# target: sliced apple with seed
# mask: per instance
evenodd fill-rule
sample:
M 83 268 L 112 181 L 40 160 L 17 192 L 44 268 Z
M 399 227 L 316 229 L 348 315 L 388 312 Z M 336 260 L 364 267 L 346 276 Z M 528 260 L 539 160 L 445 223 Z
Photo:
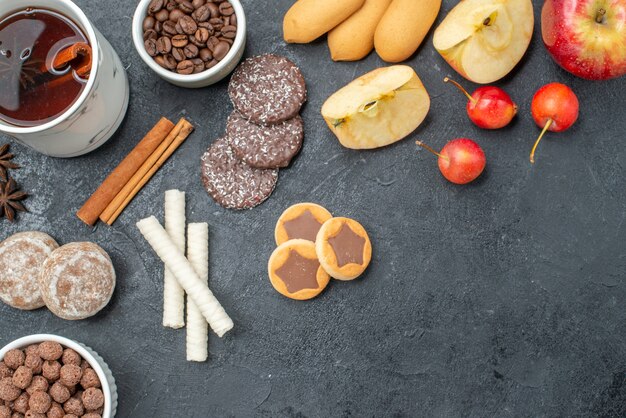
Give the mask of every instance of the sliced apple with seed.
M 482 84 L 491 83 L 503 77 L 510 72 L 521 59 L 528 48 L 532 35 L 534 23 L 532 0 L 463 0 L 451 10 L 436 30 L 433 39 L 434 46 L 447 62 L 460 74 L 471 81 Z
M 430 98 L 420 79 L 411 67 L 403 65 L 395 65 L 374 70 L 356 79 L 330 96 L 323 105 L 321 111 L 324 120 L 343 146 L 353 149 L 369 149 L 385 146 L 404 138 L 416 129 L 426 117 L 430 106 Z

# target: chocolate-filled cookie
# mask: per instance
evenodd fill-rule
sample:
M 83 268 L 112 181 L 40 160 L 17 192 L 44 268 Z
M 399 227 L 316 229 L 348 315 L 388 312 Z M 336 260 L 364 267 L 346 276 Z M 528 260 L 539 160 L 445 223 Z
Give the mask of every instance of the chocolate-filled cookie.
M 258 125 L 249 121 L 238 112 L 234 110 L 228 118 L 226 129 L 227 138 L 231 147 L 237 158 L 254 168 L 262 168 L 267 169 L 272 168 L 287 167 L 292 159 L 301 149 L 304 133 L 303 121 L 298 115 L 293 118 L 278 124 L 268 126 Z
M 322 266 L 333 278 L 341 280 L 353 280 L 363 273 L 371 261 L 372 249 L 370 240 L 366 231 L 360 223 L 349 218 L 337 217 L 324 222 L 317 235 L 315 245 L 317 255 Z
M 252 168 L 236 158 L 226 139 L 222 137 L 214 141 L 201 158 L 202 177 L 203 183 L 209 195 L 220 205 L 229 209 L 247 209 L 255 207 L 267 199 L 274 190 L 278 177 L 278 169 L 262 169 Z
M 274 250 L 268 262 L 268 272 L 271 283 L 278 292 L 287 297 L 297 300 L 305 300 L 313 298 L 321 293 L 330 281 L 330 277 L 320 264 L 317 258 L 314 242 L 302 239 L 296 239 L 285 242 Z
M 0 300 L 15 308 L 25 310 L 32 310 L 45 306 L 39 287 L 38 279 L 45 261 L 58 246 L 54 239 L 45 233 L 34 231 L 28 231 L 15 234 L 0 243 Z
M 229 95 L 236 109 L 247 119 L 257 124 L 270 125 L 285 121 L 296 116 L 306 99 L 306 88 L 305 81 L 298 67 L 292 62 L 286 58 L 271 54 L 249 58 L 239 65 L 232 75 L 228 89 Z
M 317 234 L 323 223 L 333 217 L 328 210 L 321 206 L 313 203 L 298 203 L 288 208 L 282 213 L 277 222 L 275 229 L 275 239 L 277 246 L 291 239 L 304 239 L 315 242 Z

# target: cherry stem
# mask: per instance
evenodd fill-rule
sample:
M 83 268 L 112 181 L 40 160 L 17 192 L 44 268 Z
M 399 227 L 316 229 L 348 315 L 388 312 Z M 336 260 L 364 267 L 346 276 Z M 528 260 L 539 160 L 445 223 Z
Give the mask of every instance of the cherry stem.
M 457 82 L 453 80 L 448 77 L 445 77 L 443 81 L 446 83 L 451 83 L 457 87 L 475 106 L 477 102 L 458 82 Z
M 554 122 L 552 118 L 549 118 L 544 127 L 542 131 L 534 144 L 530 154 L 530 162 L 532 163 L 536 162 L 534 160 L 534 155 L 539 143 L 547 130 L 549 129 L 553 122 Z
M 435 155 L 440 158 L 442 158 L 446 160 L 450 160 L 449 159 L 448 157 L 441 154 L 428 145 L 418 140 L 417 142 L 416 140 L 416 144 L 422 147 Z
M 597 12 L 595 19 L 596 22 L 599 23 L 603 23 L 605 14 L 606 14 L 606 10 L 602 8 L 600 8 Z

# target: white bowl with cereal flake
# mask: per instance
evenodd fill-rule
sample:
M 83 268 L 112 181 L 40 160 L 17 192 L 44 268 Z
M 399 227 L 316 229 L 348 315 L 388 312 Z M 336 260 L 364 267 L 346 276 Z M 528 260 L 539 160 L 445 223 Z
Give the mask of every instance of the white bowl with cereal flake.
M 0 360 L 4 359 L 6 353 L 13 349 L 24 349 L 30 345 L 37 344 L 47 341 L 52 341 L 60 344 L 65 348 L 70 348 L 77 352 L 84 360 L 86 360 L 96 373 L 100 381 L 102 391 L 104 395 L 104 409 L 102 414 L 102 418 L 113 418 L 116 414 L 118 400 L 117 389 L 114 378 L 111 371 L 108 366 L 99 354 L 89 347 L 83 344 L 67 338 L 56 335 L 48 334 L 36 334 L 23 337 L 13 341 L 0 349 Z

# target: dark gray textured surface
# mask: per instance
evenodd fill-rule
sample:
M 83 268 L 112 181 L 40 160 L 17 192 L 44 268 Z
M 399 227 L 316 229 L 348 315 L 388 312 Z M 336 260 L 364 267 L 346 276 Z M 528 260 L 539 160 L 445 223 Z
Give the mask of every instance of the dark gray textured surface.
M 244 1 L 249 23 L 247 56 L 269 52 L 286 55 L 301 67 L 309 87 L 309 101 L 303 111 L 306 129 L 304 148 L 292 167 L 281 172 L 277 190 L 267 202 L 252 211 L 234 212 L 218 208 L 201 187 L 198 161 L 203 150 L 222 133 L 230 107 L 225 83 L 196 91 L 177 88 L 161 80 L 140 62 L 129 38 L 133 2 L 118 0 L 103 2 L 81 0 L 79 4 L 117 50 L 128 69 L 132 98 L 126 121 L 113 140 L 89 156 L 68 160 L 46 158 L 18 145 L 12 146 L 24 168 L 13 174 L 32 196 L 26 203 L 31 211 L 14 224 L 0 221 L 0 239 L 21 230 L 44 230 L 63 242 L 92 239 L 111 253 L 118 275 L 118 286 L 110 306 L 94 318 L 78 322 L 62 321 L 46 311 L 22 312 L 0 305 L 0 345 L 28 333 L 58 333 L 90 345 L 105 358 L 116 376 L 120 397 L 118 417 L 295 416 L 305 417 L 346 416 L 626 416 L 626 209 L 625 184 L 626 78 L 596 84 L 575 78 L 556 67 L 541 44 L 538 19 L 541 2 L 535 1 L 535 36 L 523 62 L 500 84 L 520 106 L 520 114 L 510 127 L 493 133 L 477 129 L 465 118 L 463 97 L 440 79 L 453 72 L 432 48 L 432 33 L 411 62 L 432 96 L 432 109 L 425 123 L 408 139 L 384 149 L 362 152 L 343 149 L 326 127 L 318 112 L 326 97 L 357 76 L 383 64 L 374 54 L 358 63 L 332 63 L 323 41 L 310 45 L 285 45 L 281 38 L 282 15 L 291 2 Z M 184 349 L 185 331 L 164 329 L 161 324 L 162 267 L 133 224 L 151 213 L 162 219 L 163 192 L 171 187 L 187 191 L 188 221 L 208 221 L 211 233 L 211 286 L 237 325 L 223 340 L 210 335 L 210 360 L 205 364 L 186 363 Z M 300 201 L 317 201 L 336 214 L 357 218 L 368 229 L 374 245 L 374 259 L 366 275 L 352 283 L 332 282 L 320 297 L 307 303 L 288 300 L 274 291 L 266 276 L 266 263 L 272 251 L 274 222 L 285 207 Z M 74 215 L 79 206 L 161 115 L 176 118 L 183 113 L 197 125 L 197 131 L 138 196 L 113 227 L 86 228 Z M 538 131 L 528 112 L 534 90 L 551 81 L 565 82 L 575 90 L 581 102 L 581 118 L 569 132 L 548 135 L 539 148 L 537 164 L 530 166 L 527 156 Z M 434 158 L 414 145 L 417 137 L 440 149 L 447 140 L 464 135 L 477 140 L 487 153 L 487 168 L 480 180 L 466 187 L 453 186 L 441 177 Z M 445 1 L 438 22 L 455 2 Z

